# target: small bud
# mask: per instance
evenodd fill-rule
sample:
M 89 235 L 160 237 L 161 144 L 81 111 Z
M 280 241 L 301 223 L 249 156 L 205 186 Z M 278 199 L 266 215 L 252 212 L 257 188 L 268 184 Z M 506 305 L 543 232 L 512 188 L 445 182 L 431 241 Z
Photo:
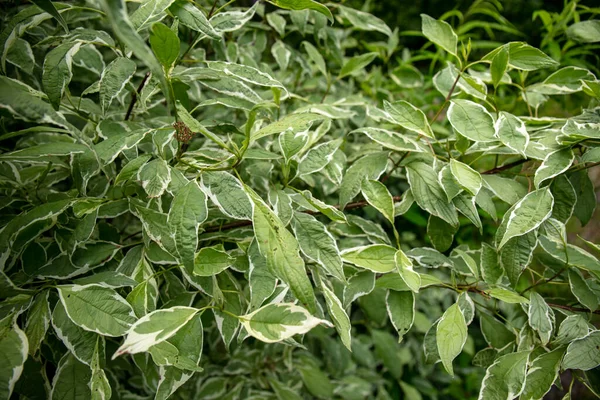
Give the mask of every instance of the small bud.
M 173 123 L 173 127 L 175 128 L 176 132 L 176 139 L 180 142 L 184 143 L 188 143 L 195 135 L 196 133 L 191 131 L 191 129 L 184 123 L 180 121 Z

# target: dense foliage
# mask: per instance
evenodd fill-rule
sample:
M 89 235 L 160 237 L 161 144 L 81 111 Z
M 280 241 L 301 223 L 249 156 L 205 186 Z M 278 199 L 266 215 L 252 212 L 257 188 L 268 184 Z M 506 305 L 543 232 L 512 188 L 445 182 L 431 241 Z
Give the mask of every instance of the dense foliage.
M 72 3 L 32 0 L 33 5 L 14 6 L 3 17 L 0 46 L 0 398 L 57 399 L 303 399 L 425 398 L 540 399 L 554 386 L 581 398 L 600 393 L 600 332 L 597 328 L 600 296 L 600 246 L 568 232 L 593 222 L 597 201 L 590 173 L 600 162 L 600 82 L 597 78 L 600 34 L 599 10 L 569 2 L 561 12 L 536 11 L 534 18 L 545 32 L 537 49 L 499 11 L 496 1 L 476 1 L 464 12 L 454 10 L 437 19 L 421 14 L 420 31 L 392 29 L 373 14 L 337 3 L 322 4 L 312 0 L 271 0 L 251 2 L 163 0 L 89 0 Z M 511 37 L 515 41 L 497 42 L 495 37 Z M 404 43 L 426 43 L 419 49 Z

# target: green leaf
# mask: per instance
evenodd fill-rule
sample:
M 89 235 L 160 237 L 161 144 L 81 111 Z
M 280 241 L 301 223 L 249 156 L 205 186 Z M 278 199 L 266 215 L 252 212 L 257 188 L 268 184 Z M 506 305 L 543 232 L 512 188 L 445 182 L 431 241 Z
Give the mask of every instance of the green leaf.
M 463 189 L 452 173 L 450 165 L 446 163 L 441 169 L 438 173 L 438 180 L 442 188 L 446 195 L 448 202 L 450 202 L 458 195 L 463 192 Z
M 502 248 L 511 238 L 523 235 L 535 229 L 551 216 L 554 199 L 549 189 L 539 189 L 528 194 L 522 199 L 511 207 L 505 214 L 498 232 L 503 232 L 502 236 L 497 236 L 498 248 Z
M 459 212 L 469 219 L 470 222 L 478 228 L 481 233 L 483 230 L 483 225 L 476 206 L 476 199 L 474 196 L 470 196 L 464 193 L 460 193 L 459 195 L 454 198 L 452 202 L 453 204 Z
M 452 361 L 460 354 L 467 339 L 467 326 L 464 315 L 457 304 L 454 304 L 445 311 L 437 326 L 436 333 L 437 348 L 439 353 L 440 358 L 446 370 L 450 375 L 454 375 Z
M 376 180 L 365 179 L 362 183 L 361 188 L 362 193 L 368 203 L 382 213 L 385 218 L 393 225 L 394 223 L 394 200 L 384 184 Z
M 179 57 L 180 43 L 179 37 L 169 28 L 165 25 L 159 22 L 153 24 L 149 40 L 152 49 L 158 60 L 164 67 L 165 71 L 169 71 L 175 61 Z
M 159 369 L 159 373 L 160 379 L 156 391 L 155 400 L 165 400 L 171 396 L 174 392 L 191 378 L 193 374 L 174 367 L 165 367 L 161 366 Z
M 504 274 L 504 271 L 499 262 L 499 257 L 497 252 L 495 248 L 486 243 L 482 243 L 481 255 L 480 262 L 481 274 L 484 281 L 489 284 L 495 284 L 499 283 L 501 279 Z
M 581 222 L 582 226 L 585 226 L 591 219 L 594 213 L 596 206 L 596 200 L 594 186 L 589 177 L 587 170 L 571 173 L 568 177 L 573 187 L 575 188 L 577 199 L 574 210 L 574 214 Z
M 512 399 L 520 395 L 525 385 L 527 363 L 530 353 L 528 350 L 519 352 L 507 354 L 496 359 L 494 363 L 487 369 L 479 395 L 479 399 L 495 398 L 500 399 Z
M 336 295 L 324 284 L 321 286 L 329 314 L 334 324 L 336 330 L 344 346 L 350 351 L 352 351 L 351 344 L 351 322 L 340 301 Z
M 441 20 L 437 20 L 425 14 L 421 14 L 423 35 L 432 42 L 439 46 L 451 54 L 457 57 L 457 45 L 458 39 L 457 35 L 452 28 L 447 22 Z
M 124 335 L 131 326 L 136 320 L 133 310 L 127 301 L 112 289 L 93 284 L 84 286 L 76 285 L 64 285 L 57 288 L 62 303 L 70 319 L 80 327 L 88 331 L 95 332 L 107 336 L 116 337 Z
M 327 274 L 335 277 L 342 282 L 346 281 L 343 270 L 343 265 L 337 244 L 334 238 L 324 225 L 314 217 L 308 214 L 296 212 L 292 219 L 292 228 L 297 239 L 300 249 L 305 256 L 311 260 L 319 264 Z
M 234 77 L 242 81 L 256 85 L 265 87 L 281 89 L 285 94 L 285 98 L 290 94 L 282 83 L 275 79 L 270 75 L 256 68 L 249 66 L 235 63 L 218 61 L 210 61 L 206 63 L 210 69 L 224 73 L 225 75 Z
M 298 394 L 292 389 L 288 387 L 284 384 L 274 379 L 267 379 L 270 385 L 276 395 L 278 400 L 302 400 L 302 397 Z
M 390 77 L 399 87 L 404 88 L 417 88 L 422 87 L 424 82 L 424 78 L 422 74 L 418 69 L 411 65 L 405 64 L 393 69 Z
M 341 15 L 349 21 L 356 29 L 369 32 L 374 31 L 380 32 L 388 36 L 392 36 L 392 31 L 386 24 L 384 21 L 369 13 L 339 5 L 338 9 Z
M 9 328 L 12 316 L 8 316 L 0 322 L 3 328 L 0 337 L 0 351 L 3 361 L 0 367 L 0 397 L 7 399 L 11 397 L 15 385 L 22 373 L 24 364 L 28 356 L 28 339 L 25 333 L 18 327 L 16 323 Z
M 492 82 L 494 87 L 498 87 L 504 76 L 506 72 L 508 66 L 509 54 L 509 50 L 507 46 L 502 46 L 493 58 L 491 64 L 490 68 L 492 77 Z
M 509 48 L 509 66 L 516 69 L 527 71 L 533 71 L 539 69 L 553 67 L 557 66 L 559 64 L 540 50 L 523 42 L 512 42 L 508 44 Z
M 152 346 L 149 350 L 155 363 L 162 366 L 174 366 L 180 369 L 192 371 L 202 371 L 202 368 L 198 367 L 202 353 L 203 339 L 203 327 L 201 319 L 202 315 L 198 313 L 191 319 L 172 336 L 168 339 L 156 345 Z
M 333 16 L 328 8 L 316 1 L 312 0 L 266 0 L 274 5 L 283 9 L 292 10 L 306 10 L 304 9 L 314 10 L 326 16 L 331 23 L 335 22 L 334 21 Z
M 65 308 L 59 300 L 54 308 L 52 315 L 52 325 L 57 336 L 71 353 L 81 362 L 88 365 L 91 365 L 95 349 L 95 344 L 98 337 L 96 333 L 85 330 L 76 325 L 69 317 L 66 312 Z
M 219 208 L 221 212 L 230 218 L 238 219 L 251 220 L 253 209 L 251 201 L 247 194 L 244 190 L 242 184 L 239 180 L 229 173 L 224 171 L 216 171 L 212 172 L 203 172 L 201 176 L 201 187 L 214 204 Z
M 529 303 L 529 300 L 513 291 L 507 289 L 501 288 L 494 288 L 487 291 L 487 294 L 506 303 L 513 304 L 525 303 Z
M 140 129 L 132 132 L 121 132 L 109 137 L 95 145 L 94 149 L 99 159 L 106 165 L 107 165 L 114 161 L 123 151 L 131 149 L 135 146 L 147 135 L 153 131 L 148 129 Z
M 306 175 L 321 171 L 323 169 L 330 163 L 333 158 L 335 153 L 342 143 L 341 139 L 337 139 L 328 142 L 322 143 L 310 149 L 298 162 L 298 176 Z
M 597 124 L 591 123 L 579 123 L 573 119 L 569 119 L 563 127 L 561 128 L 562 134 L 557 137 L 557 141 L 561 144 L 567 144 L 576 143 L 583 140 L 590 139 L 596 139 L 600 138 L 600 134 L 598 133 Z
M 170 5 L 169 12 L 178 18 L 181 24 L 193 30 L 200 32 L 205 35 L 214 40 L 217 40 L 221 38 L 221 34 L 211 25 L 202 11 L 193 4 L 183 0 L 179 0 Z
M 457 271 L 458 272 L 464 275 L 473 276 L 478 279 L 479 277 L 479 273 L 477 264 L 473 257 L 466 252 L 459 248 L 453 250 L 452 258 Z
M 529 135 L 523 121 L 517 117 L 507 112 L 501 112 L 500 115 L 495 124 L 495 130 L 498 137 L 506 146 L 525 156 L 525 151 L 529 143 Z
M 52 390 L 50 396 L 51 399 L 85 398 L 90 399 L 92 395 L 89 385 L 92 374 L 90 367 L 78 361 L 72 354 L 67 352 L 62 358 L 59 363 L 52 384 Z
M 396 123 L 404 128 L 415 132 L 419 134 L 431 138 L 435 138 L 426 116 L 423 111 L 419 109 L 410 103 L 404 100 L 391 103 L 384 100 L 384 108 Z
M 273 189 L 269 191 L 268 196 L 269 202 L 274 209 L 275 212 L 285 226 L 289 225 L 290 222 L 293 216 L 292 197 L 286 192 L 282 190 L 278 189 Z
M 350 75 L 364 68 L 372 62 L 378 55 L 378 53 L 372 52 L 359 55 L 351 58 L 344 63 L 342 67 L 338 76 L 338 79 L 340 79 Z
M 456 180 L 463 188 L 474 196 L 478 193 L 482 186 L 482 178 L 480 174 L 476 171 L 467 165 L 461 162 L 451 158 L 450 163 L 450 169 L 452 174 Z
M 428 219 L 427 228 L 427 234 L 435 249 L 441 252 L 447 251 L 452 245 L 454 239 L 454 235 L 457 231 L 457 229 L 443 220 L 431 214 Z
M 136 65 L 134 61 L 124 57 L 117 57 L 103 70 L 100 80 L 100 101 L 103 112 L 106 112 L 115 98 L 123 91 L 135 73 Z
M 444 220 L 454 226 L 458 226 L 458 216 L 455 207 L 448 201 L 445 193 L 438 181 L 437 175 L 430 166 L 422 162 L 412 162 L 406 166 L 408 180 L 410 185 L 411 191 L 418 205 L 424 210 Z
M 396 269 L 396 264 L 395 259 L 396 249 L 388 245 L 376 244 L 374 245 L 362 246 L 343 250 L 341 254 L 343 261 L 359 267 L 364 268 L 377 273 L 385 273 L 393 271 Z
M 302 43 L 309 57 L 317 67 L 320 72 L 326 77 L 328 77 L 326 62 L 320 52 L 310 42 L 304 41 Z M 267 18 L 270 16 L 278 15 L 276 14 L 268 14 Z
M 520 398 L 524 400 L 533 400 L 542 399 L 550 390 L 554 382 L 558 377 L 562 358 L 565 351 L 564 347 L 559 347 L 550 352 L 541 355 L 535 358 L 531 364 L 528 371 L 525 382 L 525 386 Z
M 554 319 L 554 314 L 541 295 L 536 292 L 531 292 L 529 306 L 528 310 L 529 324 L 539 334 L 543 344 L 547 344 L 553 331 Z
M 587 80 L 594 80 L 595 76 L 588 70 L 583 68 L 569 66 L 560 69 L 549 76 L 542 82 L 529 86 L 526 90 L 547 95 L 557 95 L 574 93 L 583 90 L 583 85 L 582 81 Z
M 527 195 L 527 188 L 517 181 L 499 176 L 488 174 L 490 175 L 483 175 L 484 184 L 500 199 L 508 204 L 513 205 Z
M 233 258 L 226 252 L 213 247 L 205 247 L 200 250 L 196 256 L 193 271 L 194 274 L 200 276 L 213 276 L 218 274 L 233 265 L 235 259 Z
M 132 50 L 136 57 L 148 66 L 151 71 L 153 76 L 158 79 L 169 109 L 172 107 L 169 86 L 163 73 L 161 64 L 159 63 L 150 49 L 136 31 L 132 25 L 127 13 L 127 8 L 124 0 L 102 0 L 103 7 L 107 15 L 107 19 L 111 24 L 115 36 L 129 48 Z
M 568 344 L 577 339 L 587 336 L 590 331 L 594 329 L 581 314 L 567 316 L 560 325 L 556 336 L 555 343 L 559 345 Z
M 288 132 L 295 133 L 305 131 L 311 126 L 313 122 L 322 120 L 327 118 L 319 114 L 311 113 L 303 113 L 299 114 L 290 114 L 271 124 L 253 133 L 251 139 L 251 143 L 261 138 L 275 134 L 278 134 L 282 132 Z
M 90 149 L 86 146 L 80 143 L 64 142 L 58 143 L 47 143 L 29 147 L 0 155 L 0 160 L 7 162 L 16 161 L 32 161 L 42 158 L 40 157 L 59 156 L 67 156 L 73 154 L 82 154 Z
M 397 151 L 424 152 L 419 146 L 416 141 L 406 135 L 401 134 L 396 132 L 384 129 L 371 127 L 363 127 L 365 128 L 360 128 L 353 131 L 350 133 L 363 133 L 371 139 L 386 148 Z
M 210 23 L 216 31 L 220 33 L 225 32 L 232 32 L 239 29 L 252 19 L 258 7 L 259 3 L 254 3 L 254 5 L 245 11 L 237 11 L 221 12 L 215 15 L 210 19 Z
M 260 253 L 256 240 L 253 240 L 247 252 L 249 263 L 249 274 L 250 302 L 250 306 L 249 310 L 254 310 L 258 308 L 276 291 L 277 279 L 269 272 L 266 260 Z
M 138 31 L 140 31 L 163 19 L 166 15 L 165 11 L 173 2 L 173 0 L 148 0 L 140 5 L 131 16 L 130 20 L 134 28 Z
M 55 48 L 48 53 L 44 60 L 42 79 L 42 84 L 50 102 L 56 111 L 58 110 L 63 95 L 72 77 L 72 62 L 74 54 L 80 49 L 81 42 L 67 42 Z
M 416 293 L 418 293 L 421 285 L 421 279 L 419 274 L 413 271 L 413 265 L 412 261 L 408 258 L 402 250 L 398 250 L 395 254 L 395 264 L 400 276 L 409 288 L 411 290 Z
M 592 369 L 600 365 L 600 331 L 596 330 L 582 338 L 572 341 L 569 345 L 566 353 L 562 362 L 562 369 L 577 369 L 587 371 Z
M 333 206 L 327 204 L 312 196 L 311 192 L 307 191 L 298 192 L 302 197 L 310 206 L 317 210 L 331 220 L 341 222 L 346 222 L 346 218 L 344 214 L 340 210 Z
M 160 197 L 166 190 L 171 179 L 171 171 L 167 163 L 164 159 L 155 159 L 144 165 L 139 171 L 137 177 L 149 197 Z
M 415 297 L 413 293 L 409 291 L 399 291 L 389 290 L 386 297 L 386 306 L 389 318 L 399 335 L 399 342 L 401 342 L 404 336 L 411 328 L 414 322 L 415 314 Z
M 266 258 L 268 267 L 271 273 L 289 285 L 292 292 L 300 302 L 312 312 L 316 311 L 316 301 L 311 283 L 307 275 L 303 259 L 300 257 L 298 241 L 285 227 L 269 207 L 254 193 L 249 193 L 254 204 L 254 210 L 252 219 L 255 235 L 261 254 Z
M 58 215 L 62 214 L 71 204 L 73 200 L 61 200 L 40 205 L 26 212 L 19 215 L 8 222 L 0 233 L 0 270 L 4 270 L 4 265 L 15 245 L 22 247 L 42 233 L 52 227 Z M 15 243 L 21 232 L 32 234 L 27 238 L 21 237 L 19 242 Z M 31 226 L 38 231 L 31 232 Z M 37 223 L 44 221 L 41 225 Z
M 307 310 L 294 304 L 282 303 L 276 304 L 268 304 L 253 312 L 239 317 L 244 327 L 250 335 L 266 343 L 275 343 L 292 337 L 297 334 L 303 334 L 320 324 L 331 326 L 329 322 L 312 316 Z
M 375 354 L 378 359 L 383 361 L 383 364 L 393 378 L 399 380 L 403 371 L 401 359 L 398 354 L 399 350 L 398 345 L 393 335 L 386 331 L 372 329 L 371 334 L 375 347 Z
M 569 38 L 570 39 L 580 43 L 594 43 L 600 41 L 600 20 L 593 19 L 593 20 L 582 21 L 575 23 L 571 25 L 567 28 L 566 33 Z
M 123 166 L 123 167 L 116 177 L 115 180 L 115 185 L 127 182 L 137 176 L 139 169 L 149 161 L 153 156 L 146 154 L 133 159 L 129 162 Z
M 194 260 L 196 256 L 196 251 L 198 239 L 198 228 L 206 219 L 208 215 L 207 202 L 206 196 L 201 190 L 196 181 L 190 181 L 176 193 L 171 204 L 167 221 L 174 235 L 175 244 L 180 260 L 188 270 L 194 269 Z
M 279 145 L 283 154 L 285 161 L 289 163 L 290 160 L 298 154 L 300 154 L 305 147 L 309 140 L 308 135 L 306 131 L 296 133 L 289 131 L 284 131 L 279 135 L 278 139 Z
M 587 282 L 579 271 L 575 269 L 569 269 L 568 273 L 569 277 L 569 282 L 572 293 L 576 297 L 579 302 L 591 311 L 595 311 L 598 307 L 598 303 L 599 301 L 598 296 L 590 287 Z
M 297 366 L 301 375 L 304 384 L 310 394 L 320 399 L 329 399 L 333 397 L 334 390 L 335 386 L 332 383 L 326 373 L 321 370 L 313 362 L 306 362 Z
M 577 246 L 567 244 L 566 249 L 562 240 L 560 242 L 545 236 L 539 236 L 539 243 L 544 251 L 553 258 L 571 266 L 583 269 L 590 272 L 600 278 L 600 262 L 596 257 Z
M 496 140 L 495 135 L 494 121 L 491 115 L 484 106 L 469 100 L 458 99 L 452 100 L 448 112 L 448 119 L 455 130 L 465 137 L 476 142 L 491 142 Z
M 565 223 L 570 219 L 573 214 L 575 206 L 577 202 L 577 198 L 575 190 L 573 186 L 567 177 L 563 175 L 558 175 L 552 182 L 550 186 L 551 191 L 555 200 L 552 213 L 552 218 L 564 223 Z
M 277 13 L 267 13 L 266 18 L 268 23 L 281 37 L 285 36 L 285 30 L 287 22 L 286 19 Z M 312 57 L 309 53 L 309 55 L 312 60 Z M 306 41 L 302 44 L 307 43 Z
M 26 41 L 19 38 L 15 42 L 10 48 L 6 56 L 6 61 L 21 69 L 25 72 L 29 74 L 33 74 L 33 69 L 35 65 L 35 58 L 32 50 L 30 44 Z
M 569 148 L 565 148 L 548 154 L 541 165 L 535 172 L 534 181 L 536 188 L 540 187 L 541 183 L 548 179 L 554 178 L 567 170 L 573 162 L 575 158 L 573 151 Z
M 51 318 L 50 309 L 48 299 L 49 291 L 45 291 L 37 294 L 27 314 L 27 322 L 25 326 L 25 333 L 28 339 L 29 348 L 28 350 L 30 355 L 34 356 L 39 348 L 40 350 L 41 343 L 45 337 Z
M 112 394 L 111 387 L 106 374 L 101 365 L 101 362 L 104 362 L 104 353 L 101 351 L 102 347 L 98 345 L 104 340 L 101 338 L 97 338 L 96 345 L 91 365 L 91 376 L 89 384 L 92 400 L 99 400 L 110 399 Z
M 472 323 L 475 315 L 475 305 L 473 301 L 467 292 L 462 292 L 457 299 L 457 303 L 465 319 L 466 324 L 469 325 Z
M 367 295 L 373 291 L 375 287 L 375 274 L 370 271 L 359 271 L 348 279 L 348 282 L 344 289 L 343 297 L 344 301 L 344 307 L 348 307 L 353 302 L 360 297 Z
M 41 9 L 52 16 L 62 26 L 66 33 L 69 33 L 69 29 L 65 20 L 50 0 L 30 0 Z
M 582 90 L 588 95 L 595 98 L 600 98 L 600 81 L 594 80 L 589 80 L 585 81 L 582 81 Z
M 357 160 L 349 167 L 344 175 L 339 191 L 339 201 L 342 209 L 360 192 L 363 180 L 368 179 L 377 180 L 385 170 L 387 165 L 387 155 L 384 153 L 372 153 L 374 154 L 369 154 Z
M 170 338 L 189 321 L 195 316 L 199 309 L 189 307 L 177 306 L 169 308 L 157 310 L 150 313 L 135 322 L 128 331 L 124 342 L 116 351 L 112 357 L 113 359 L 123 354 L 134 354 L 147 351 L 151 347 L 160 343 Z

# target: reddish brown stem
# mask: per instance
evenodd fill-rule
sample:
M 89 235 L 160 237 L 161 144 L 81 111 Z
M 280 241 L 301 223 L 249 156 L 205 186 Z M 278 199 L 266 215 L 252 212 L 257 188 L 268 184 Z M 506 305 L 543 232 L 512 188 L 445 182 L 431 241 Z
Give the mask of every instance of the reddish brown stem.
M 211 226 L 207 227 L 204 231 L 204 233 L 209 233 L 223 231 L 252 225 L 252 221 L 234 221 L 226 224 Z M 367 201 L 358 201 L 351 203 L 347 204 L 344 210 L 350 210 L 365 207 L 369 205 Z M 308 214 L 315 215 L 320 215 L 321 213 L 317 211 L 304 211 Z M 393 196 L 393 201 L 398 203 L 401 199 L 401 196 Z M 341 209 L 340 205 L 333 206 L 338 209 Z

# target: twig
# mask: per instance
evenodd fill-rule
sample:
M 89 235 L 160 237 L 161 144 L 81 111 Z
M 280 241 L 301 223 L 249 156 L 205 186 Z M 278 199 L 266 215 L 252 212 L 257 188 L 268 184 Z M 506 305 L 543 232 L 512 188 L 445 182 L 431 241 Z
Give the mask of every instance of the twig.
M 568 306 L 551 303 L 547 303 L 550 307 L 562 309 L 574 312 L 589 312 L 593 314 L 596 314 L 600 315 L 600 310 L 598 310 L 592 311 L 585 308 L 575 307 Z
M 530 160 L 526 159 L 522 159 L 511 163 L 498 167 L 493 168 L 489 170 L 483 172 L 480 174 L 493 174 L 507 170 L 524 163 Z
M 462 74 L 462 70 L 458 75 L 454 82 L 445 99 L 442 105 L 437 112 L 429 124 L 432 125 L 437 119 L 443 110 L 446 106 L 456 87 Z M 407 151 L 392 168 L 381 180 L 381 182 L 386 182 L 394 171 L 399 165 L 411 152 Z M 430 142 L 425 139 L 432 152 L 433 156 L 436 157 L 436 154 Z M 418 141 L 423 135 L 419 135 L 417 139 Z M 450 152 L 448 149 L 448 154 L 450 158 Z M 329 87 L 327 93 L 329 91 Z
M 381 180 L 382 183 L 384 183 L 389 179 L 392 174 L 397 168 L 400 164 L 410 153 L 410 151 L 408 151 L 400 157 L 400 159 L 396 162 L 394 164 L 392 168 Z
M 538 286 L 542 284 L 545 284 L 551 282 L 558 277 L 569 268 L 568 264 L 560 270 L 551 277 L 547 279 L 538 280 L 537 282 L 533 283 L 519 293 L 522 295 L 533 288 Z
M 438 111 L 430 122 L 430 125 L 434 125 L 433 124 L 437 119 L 449 101 L 461 77 L 462 71 L 460 71 L 457 76 L 442 105 Z
M 238 228 L 252 225 L 252 221 L 236 221 L 229 223 L 220 225 L 208 226 L 204 231 L 204 233 L 209 233 L 216 232 Z M 347 204 L 344 210 L 349 210 L 366 207 L 370 204 L 366 201 L 358 201 L 351 203 Z M 312 211 L 308 210 L 303 212 L 313 215 L 319 215 L 323 213 L 317 211 Z M 401 200 L 402 196 L 393 196 L 393 201 L 398 202 Z M 341 205 L 334 205 L 334 208 L 341 209 Z
M 472 286 L 465 287 L 458 286 L 460 287 L 455 287 L 445 284 L 441 285 L 432 285 L 427 287 L 438 287 L 450 289 L 458 292 L 466 290 L 466 291 L 476 293 L 486 298 L 489 298 L 489 295 L 484 291 L 476 287 Z M 550 307 L 562 309 L 574 312 L 588 312 L 594 314 L 600 314 L 600 310 L 592 311 L 586 308 L 574 307 L 552 303 L 547 303 Z
M 213 4 L 209 13 L 207 19 L 210 19 L 212 16 L 215 10 L 217 2 L 217 0 L 214 0 Z
M 125 120 L 126 122 L 130 118 L 134 107 L 137 101 L 139 95 L 143 89 L 150 75 L 150 72 L 147 72 L 140 84 L 135 92 L 132 93 L 132 95 L 131 100 L 126 113 Z

